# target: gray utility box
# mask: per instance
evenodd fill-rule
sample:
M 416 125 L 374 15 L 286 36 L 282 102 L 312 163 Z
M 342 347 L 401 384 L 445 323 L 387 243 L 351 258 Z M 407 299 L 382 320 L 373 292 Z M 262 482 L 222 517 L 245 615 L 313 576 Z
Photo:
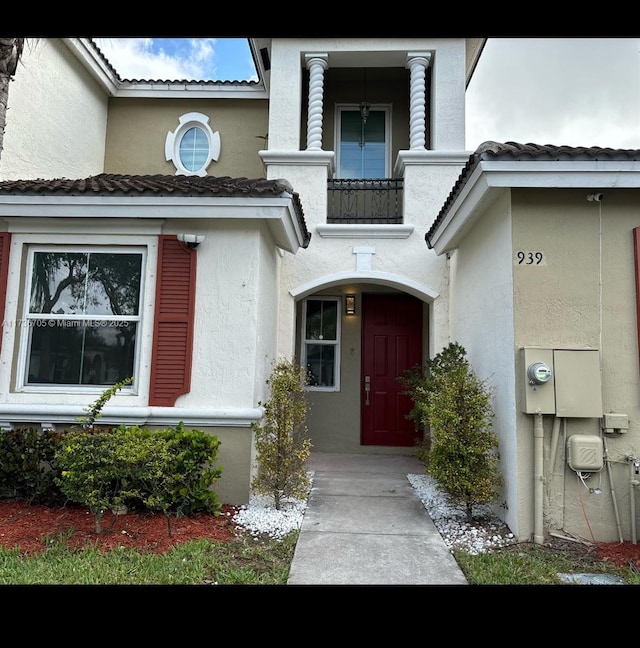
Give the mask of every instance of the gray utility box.
M 604 467 L 604 448 L 602 440 L 599 436 L 593 435 L 574 434 L 570 436 L 567 441 L 567 462 L 571 469 L 577 472 L 598 472 Z
M 524 412 L 528 414 L 554 414 L 559 417 L 601 418 L 603 414 L 599 350 L 549 349 L 533 347 L 526 347 L 522 349 L 524 393 Z M 548 372 L 539 370 L 541 365 L 550 370 Z M 536 382 L 535 376 L 540 376 L 540 382 Z

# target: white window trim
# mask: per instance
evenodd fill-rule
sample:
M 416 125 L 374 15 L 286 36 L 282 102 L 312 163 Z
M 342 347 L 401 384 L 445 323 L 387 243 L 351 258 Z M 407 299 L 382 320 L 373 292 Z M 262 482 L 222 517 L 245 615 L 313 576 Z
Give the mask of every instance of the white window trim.
M 307 348 L 306 327 L 307 317 L 306 319 L 307 304 L 308 300 L 327 301 L 332 301 L 337 303 L 336 341 L 325 343 L 335 346 L 335 383 L 332 387 L 307 385 L 306 389 L 310 391 L 323 392 L 340 392 L 340 386 L 341 329 L 342 317 L 342 299 L 338 297 L 324 296 L 310 296 L 303 301 L 302 316 L 301 351 L 301 366 L 306 369 L 307 363 Z M 314 340 L 308 342 L 315 344 L 323 344 L 322 340 Z
M 179 119 L 179 124 L 176 130 L 167 134 L 165 142 L 165 156 L 167 161 L 171 161 L 176 168 L 176 175 L 198 176 L 202 177 L 207 175 L 207 169 L 212 161 L 218 161 L 221 146 L 219 133 L 213 131 L 209 125 L 209 117 L 199 112 L 191 112 L 182 115 Z M 208 139 L 209 153 L 202 167 L 196 171 L 191 171 L 185 168 L 180 158 L 180 144 L 185 134 L 193 127 L 197 127 L 205 133 Z
M 369 111 L 381 111 L 385 113 L 385 178 L 392 178 L 391 170 L 392 166 L 391 161 L 391 154 L 392 150 L 391 141 L 391 104 L 372 104 Z M 359 111 L 359 104 L 336 104 L 335 111 L 334 122 L 337 126 L 334 130 L 334 148 L 336 159 L 336 178 L 340 180 L 339 169 L 341 168 L 340 151 L 341 115 L 343 111 Z
M 28 384 L 26 378 L 28 370 L 29 338 L 29 328 L 28 323 L 32 316 L 29 312 L 31 283 L 34 254 L 38 252 L 61 252 L 65 251 L 92 252 L 136 253 L 141 255 L 140 299 L 137 316 L 127 316 L 120 319 L 137 322 L 136 343 L 136 350 L 134 359 L 133 374 L 134 379 L 132 385 L 121 388 L 121 393 L 137 394 L 139 389 L 139 375 L 141 348 L 143 342 L 144 296 L 146 285 L 145 279 L 147 270 L 147 246 L 131 246 L 127 247 L 108 245 L 50 245 L 34 244 L 29 247 L 27 254 L 26 272 L 22 291 L 24 295 L 22 318 L 20 322 L 19 346 L 16 367 L 16 391 L 27 393 L 54 394 L 101 394 L 105 389 L 104 384 L 93 387 L 89 385 L 78 385 Z M 101 319 L 97 316 L 90 319 Z

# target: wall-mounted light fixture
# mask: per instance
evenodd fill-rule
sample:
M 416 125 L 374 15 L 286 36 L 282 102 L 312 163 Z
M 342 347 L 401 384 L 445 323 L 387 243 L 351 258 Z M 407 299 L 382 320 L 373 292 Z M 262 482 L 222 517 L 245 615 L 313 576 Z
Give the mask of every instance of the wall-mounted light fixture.
M 198 247 L 205 239 L 205 235 L 184 233 L 177 234 L 178 241 L 179 240 L 190 248 L 194 249 Z
M 347 294 L 345 297 L 345 310 L 347 315 L 355 315 L 356 311 L 355 304 L 355 299 L 356 299 L 354 294 Z

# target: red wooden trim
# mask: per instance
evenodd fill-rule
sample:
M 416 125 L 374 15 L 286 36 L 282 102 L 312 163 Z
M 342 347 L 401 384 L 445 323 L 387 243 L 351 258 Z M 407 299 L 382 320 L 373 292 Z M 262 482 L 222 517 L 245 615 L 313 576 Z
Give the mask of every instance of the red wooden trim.
M 157 279 L 149 403 L 152 406 L 174 406 L 177 398 L 190 390 L 193 347 L 193 334 L 195 310 L 196 264 L 196 252 L 178 241 L 175 235 L 160 235 L 159 240 Z
M 636 292 L 636 323 L 638 346 L 639 354 L 640 352 L 640 227 L 633 228 L 634 265 L 635 282 Z
M 10 250 L 11 234 L 8 232 L 0 232 L 0 312 L 4 320 L 5 304 L 8 278 L 8 274 Z M 0 331 L 0 349 L 2 342 L 2 336 Z

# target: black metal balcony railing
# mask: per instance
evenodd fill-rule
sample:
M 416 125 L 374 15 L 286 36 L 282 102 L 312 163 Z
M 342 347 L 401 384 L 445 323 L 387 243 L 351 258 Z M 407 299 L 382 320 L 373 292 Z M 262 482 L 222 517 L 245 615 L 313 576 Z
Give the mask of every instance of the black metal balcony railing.
M 334 224 L 401 224 L 403 220 L 402 214 L 403 179 L 328 179 L 328 208 L 327 223 Z

